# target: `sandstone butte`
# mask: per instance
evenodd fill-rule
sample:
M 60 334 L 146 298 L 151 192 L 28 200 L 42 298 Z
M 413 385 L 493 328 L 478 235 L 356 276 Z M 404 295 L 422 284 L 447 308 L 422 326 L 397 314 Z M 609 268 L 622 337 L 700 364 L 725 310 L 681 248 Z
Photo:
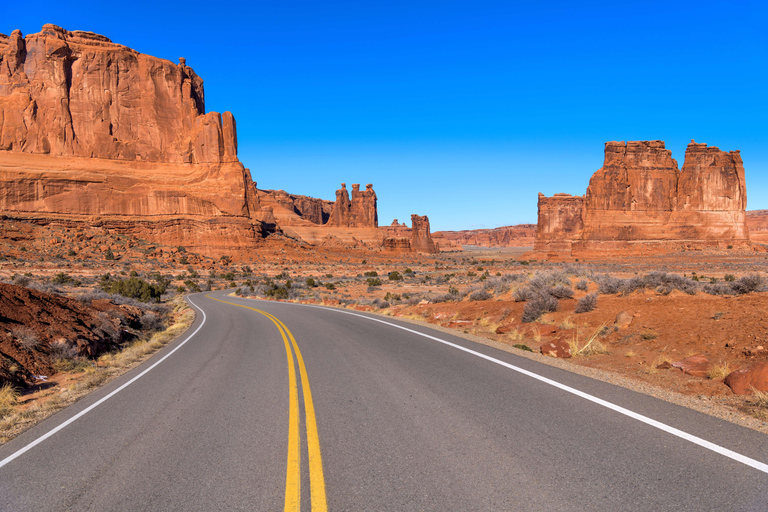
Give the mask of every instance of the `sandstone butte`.
M 5 218 L 77 226 L 97 226 L 171 246 L 181 246 L 203 255 L 245 257 L 266 235 L 278 231 L 311 243 L 358 244 L 373 248 L 386 247 L 387 232 L 378 229 L 376 195 L 371 184 L 362 191 L 354 184 L 351 200 L 343 184 L 334 202 L 277 191 L 258 190 L 248 169 L 239 161 L 235 118 L 231 113 L 205 112 L 203 80 L 181 58 L 178 64 L 134 51 L 91 32 L 69 31 L 47 23 L 39 33 L 23 36 L 17 29 L 9 36 L 0 34 L 0 212 Z M 401 249 L 434 251 L 427 223 L 426 231 L 420 226 L 416 244 Z
M 534 252 L 556 255 L 576 255 L 581 253 L 643 250 L 656 245 L 664 248 L 702 246 L 723 247 L 730 245 L 748 246 L 750 239 L 745 212 L 747 199 L 744 169 L 739 151 L 726 152 L 693 141 L 688 145 L 682 171 L 662 141 L 606 142 L 604 166 L 592 175 L 585 197 L 559 193 L 549 198 L 539 193 L 538 220 Z

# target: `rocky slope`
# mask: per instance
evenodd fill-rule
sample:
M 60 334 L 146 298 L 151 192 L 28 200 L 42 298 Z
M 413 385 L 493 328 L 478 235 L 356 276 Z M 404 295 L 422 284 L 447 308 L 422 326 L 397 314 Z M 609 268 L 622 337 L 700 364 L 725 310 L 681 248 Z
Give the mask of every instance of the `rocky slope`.
M 724 152 L 717 148 L 693 142 L 688 146 L 682 171 L 661 141 L 606 142 L 604 166 L 592 176 L 585 197 L 557 194 L 552 197 L 539 196 L 539 214 L 535 251 L 562 253 L 631 249 L 641 247 L 648 242 L 690 245 L 720 245 L 747 244 L 749 240 L 745 211 L 746 205 L 745 173 L 739 151 Z

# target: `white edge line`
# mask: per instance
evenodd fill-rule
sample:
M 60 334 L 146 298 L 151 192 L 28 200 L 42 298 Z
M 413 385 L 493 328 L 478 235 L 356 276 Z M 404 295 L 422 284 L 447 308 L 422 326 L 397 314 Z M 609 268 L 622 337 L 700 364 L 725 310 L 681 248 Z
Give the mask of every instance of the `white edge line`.
M 145 370 L 118 388 L 96 402 L 43 435 L 28 444 L 0 462 L 0 469 L 10 462 L 77 420 L 109 399 L 142 377 L 164 361 L 196 335 L 206 322 L 206 317 L 205 313 L 200 307 L 193 303 L 191 299 L 187 297 L 188 302 L 202 313 L 203 319 L 201 323 L 194 332 L 172 350 Z
M 290 304 L 327 310 L 350 315 L 381 323 L 436 341 L 500 365 L 580 397 L 673 435 L 763 472 L 768 474 L 768 465 L 696 436 L 602 399 L 540 375 L 476 351 L 424 333 L 380 319 L 340 309 L 316 305 L 295 303 L 285 303 Z

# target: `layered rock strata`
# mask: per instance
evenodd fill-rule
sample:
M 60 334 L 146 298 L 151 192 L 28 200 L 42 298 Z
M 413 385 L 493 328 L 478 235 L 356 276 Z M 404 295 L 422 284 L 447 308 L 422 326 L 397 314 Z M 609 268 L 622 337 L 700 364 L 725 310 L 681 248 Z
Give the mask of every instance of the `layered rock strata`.
M 559 253 L 577 251 L 624 249 L 640 243 L 655 242 L 718 245 L 749 242 L 749 234 L 746 223 L 746 189 L 744 168 L 739 151 L 726 152 L 693 141 L 688 146 L 682 171 L 662 141 L 606 142 L 604 166 L 592 176 L 585 196 L 558 194 L 550 198 L 539 194 L 539 214 L 535 250 Z
M 432 238 L 440 240 L 441 251 L 445 241 L 445 247 L 459 249 L 463 246 L 496 247 L 532 247 L 535 239 L 537 226 L 533 224 L 521 224 L 512 226 L 505 226 L 496 228 L 454 231 L 441 231 L 432 233 Z
M 0 209 L 5 216 L 28 219 L 40 218 L 108 225 L 118 231 L 139 231 L 139 236 L 165 243 L 182 243 L 192 251 L 213 255 L 243 251 L 253 247 L 264 233 L 264 226 L 253 214 L 259 209 L 249 173 L 237 159 L 236 123 L 231 113 L 205 112 L 203 82 L 181 58 L 179 64 L 142 54 L 90 32 L 70 32 L 54 25 L 45 25 L 40 33 L 23 37 L 19 30 L 0 38 Z

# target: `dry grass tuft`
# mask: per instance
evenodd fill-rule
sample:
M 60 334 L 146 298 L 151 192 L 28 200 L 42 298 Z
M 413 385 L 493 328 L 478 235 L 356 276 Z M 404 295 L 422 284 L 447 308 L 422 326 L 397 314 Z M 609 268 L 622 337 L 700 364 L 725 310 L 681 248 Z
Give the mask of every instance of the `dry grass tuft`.
M 576 324 L 573 323 L 572 318 L 569 314 L 559 325 L 560 330 L 561 329 L 572 329 L 576 328 Z
M 0 387 L 0 419 L 11 413 L 16 404 L 18 399 L 18 393 L 14 387 L 7 383 Z
M 569 342 L 572 356 L 577 357 L 586 357 L 594 355 L 609 354 L 607 347 L 598 339 L 605 325 L 606 324 L 601 324 L 586 341 L 583 346 L 580 344 L 577 331 Z
M 712 365 L 708 370 L 707 377 L 712 380 L 723 379 L 732 371 L 727 361 L 722 361 L 717 364 Z
M 630 357 L 635 357 L 637 354 L 633 351 L 631 350 L 625 353 L 625 357 L 632 358 Z

